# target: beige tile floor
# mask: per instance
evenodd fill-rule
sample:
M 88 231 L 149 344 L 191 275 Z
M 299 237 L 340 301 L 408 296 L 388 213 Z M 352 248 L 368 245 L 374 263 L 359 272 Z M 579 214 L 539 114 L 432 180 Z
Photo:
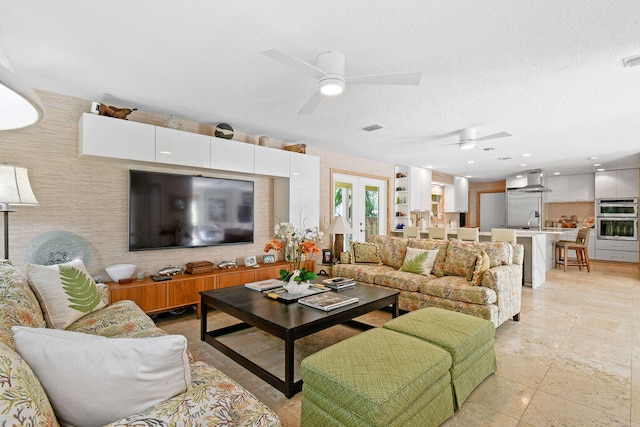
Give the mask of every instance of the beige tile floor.
M 495 346 L 498 360 L 498 372 L 485 380 L 472 394 L 455 416 L 446 422 L 444 426 L 631 426 L 640 427 L 640 266 L 594 262 L 591 274 L 574 268 L 567 272 L 556 270 L 548 272 L 546 284 L 534 290 L 526 286 L 523 290 L 521 322 L 508 321 L 497 329 Z M 299 426 L 301 393 L 289 399 L 233 361 L 199 340 L 199 323 L 192 311 L 180 316 L 157 316 L 157 325 L 169 332 L 187 335 L 194 358 L 210 363 L 244 386 L 279 415 L 284 426 Z M 228 344 L 245 352 L 265 367 L 283 376 L 283 342 L 259 331 L 249 330 L 228 338 Z M 299 360 L 320 349 L 359 332 L 346 326 L 337 326 L 296 342 L 296 356 Z M 212 312 L 209 317 L 212 327 L 233 323 L 234 319 L 219 312 Z M 377 326 L 391 317 L 388 312 L 376 312 L 360 319 Z

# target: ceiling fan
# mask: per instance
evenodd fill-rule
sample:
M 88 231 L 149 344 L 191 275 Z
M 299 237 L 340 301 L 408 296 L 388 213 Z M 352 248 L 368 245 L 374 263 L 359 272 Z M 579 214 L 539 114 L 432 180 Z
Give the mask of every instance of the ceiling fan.
M 479 138 L 477 136 L 477 128 L 465 128 L 458 132 L 459 137 L 459 141 L 455 143 L 446 144 L 449 145 L 457 144 L 461 150 L 469 150 L 475 148 L 478 142 L 481 142 L 489 140 L 496 139 L 513 136 L 512 134 L 505 132 L 501 132 L 484 136 Z
M 340 94 L 344 91 L 347 84 L 372 84 L 395 85 L 419 85 L 422 72 L 355 76 L 345 77 L 345 57 L 342 53 L 330 51 L 324 52 L 317 56 L 315 65 L 309 63 L 276 49 L 269 49 L 258 53 L 262 54 L 311 76 L 318 80 L 318 89 L 311 98 L 307 101 L 298 114 L 310 114 L 319 106 L 326 96 L 335 96 Z

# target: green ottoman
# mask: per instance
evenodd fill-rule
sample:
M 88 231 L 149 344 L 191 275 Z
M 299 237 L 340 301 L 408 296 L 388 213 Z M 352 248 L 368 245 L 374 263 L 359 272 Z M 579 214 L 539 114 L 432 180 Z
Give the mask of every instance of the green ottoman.
M 497 366 L 494 345 L 495 327 L 491 321 L 461 313 L 430 307 L 408 313 L 386 322 L 384 328 L 404 333 L 424 340 L 440 347 L 449 352 L 453 360 L 451 371 L 452 382 L 456 405 L 456 409 L 460 408 L 471 393 L 483 380 L 497 370 Z
M 451 357 L 447 352 L 426 342 L 403 334 L 380 328 L 374 328 L 335 344 L 305 358 L 300 365 L 303 384 L 301 426 L 439 426 L 454 413 L 450 376 Z

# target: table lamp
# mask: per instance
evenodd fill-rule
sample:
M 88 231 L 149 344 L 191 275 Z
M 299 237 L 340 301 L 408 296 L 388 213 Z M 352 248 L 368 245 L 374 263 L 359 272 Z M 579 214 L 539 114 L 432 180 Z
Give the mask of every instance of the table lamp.
M 351 227 L 344 217 L 340 216 L 336 216 L 333 221 L 327 229 L 326 232 L 334 235 L 334 243 L 333 248 L 334 256 L 334 260 L 340 258 L 340 254 L 343 252 L 344 242 L 344 234 L 352 234 L 353 232 Z
M 4 164 L 0 164 L 0 211 L 4 212 L 4 259 L 9 259 L 8 222 L 8 215 L 10 211 L 10 205 L 37 205 L 38 202 L 30 186 L 27 169 Z

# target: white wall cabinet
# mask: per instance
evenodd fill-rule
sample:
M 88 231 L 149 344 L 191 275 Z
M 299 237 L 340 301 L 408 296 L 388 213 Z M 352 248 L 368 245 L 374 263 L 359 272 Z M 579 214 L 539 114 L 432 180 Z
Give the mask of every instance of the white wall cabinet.
M 279 150 L 261 146 L 254 146 L 254 157 L 255 161 L 254 168 L 254 173 L 258 174 L 283 177 L 289 177 L 290 173 L 289 164 L 289 156 L 290 152 L 285 150 Z
M 210 168 L 211 164 L 210 160 L 211 154 L 211 137 L 206 135 L 191 133 L 163 127 L 155 127 L 155 162 L 160 163 L 206 168 Z
M 78 133 L 79 141 L 79 155 L 90 155 L 150 162 L 155 162 L 155 126 L 88 113 L 80 116 Z
M 210 163 L 212 169 L 223 170 L 246 173 L 254 173 L 255 155 L 255 145 L 240 142 L 216 137 L 211 137 L 211 146 Z
M 419 167 L 411 166 L 410 169 L 410 211 L 429 211 L 431 208 L 432 171 L 428 169 Z
M 454 185 L 450 185 L 446 184 L 444 190 L 444 208 L 445 212 L 468 212 L 468 179 L 464 177 L 454 176 Z
M 320 188 L 319 165 L 319 158 L 314 156 L 291 152 L 289 165 L 290 173 L 289 182 L 290 192 L 290 221 L 297 227 L 303 228 L 314 227 L 319 227 L 320 223 L 319 216 L 319 200 Z
M 544 193 L 547 202 L 565 202 L 570 200 L 570 176 L 550 176 L 546 178 L 546 187 L 552 191 Z
M 167 164 L 172 164 L 254 174 L 274 176 L 274 215 L 277 221 L 290 221 L 298 227 L 319 226 L 319 158 L 314 156 L 254 145 L 135 122 L 86 113 L 79 118 L 79 155 L 90 155 Z M 305 224 L 300 224 L 303 217 Z
M 543 194 L 546 202 L 575 202 L 594 201 L 595 196 L 594 185 L 594 174 L 576 174 L 578 175 L 554 176 L 550 176 L 546 178 L 546 185 L 551 191 Z
M 319 227 L 319 158 L 303 154 L 286 152 L 290 155 L 289 164 L 291 175 L 286 178 L 274 178 L 274 222 L 290 222 L 297 228 Z
M 637 198 L 639 194 L 638 183 L 638 169 L 623 169 L 625 170 L 595 172 L 595 198 L 613 198 L 632 197 Z

